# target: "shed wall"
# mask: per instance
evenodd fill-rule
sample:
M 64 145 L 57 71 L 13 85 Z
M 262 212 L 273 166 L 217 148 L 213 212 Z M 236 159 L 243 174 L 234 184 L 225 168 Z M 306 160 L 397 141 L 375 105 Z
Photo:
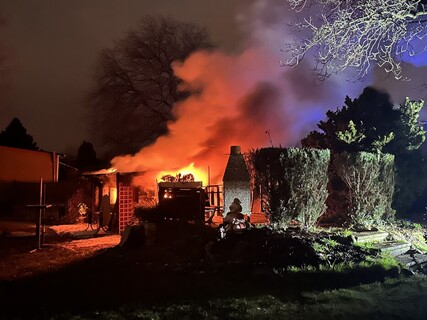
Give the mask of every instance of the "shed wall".
M 56 182 L 58 175 L 59 156 L 54 153 L 21 149 L 8 147 L 0 146 L 0 181 L 6 181 L 10 182 L 14 181 L 19 182 L 39 182 L 41 177 L 46 182 Z

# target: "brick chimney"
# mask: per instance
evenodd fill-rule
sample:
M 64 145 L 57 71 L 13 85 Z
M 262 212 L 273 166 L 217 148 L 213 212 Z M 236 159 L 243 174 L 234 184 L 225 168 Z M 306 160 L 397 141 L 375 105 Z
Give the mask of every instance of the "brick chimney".
M 229 208 L 235 198 L 237 198 L 241 201 L 242 213 L 249 215 L 251 214 L 251 200 L 250 177 L 244 158 L 243 153 L 242 155 L 240 146 L 231 146 L 230 150 L 230 154 L 223 178 L 224 204 L 224 215 L 229 212 Z

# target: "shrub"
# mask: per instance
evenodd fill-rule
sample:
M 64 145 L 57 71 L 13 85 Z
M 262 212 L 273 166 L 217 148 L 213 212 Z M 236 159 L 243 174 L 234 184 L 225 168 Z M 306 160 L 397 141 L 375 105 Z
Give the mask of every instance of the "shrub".
M 284 148 L 264 148 L 251 151 L 248 161 L 251 165 L 249 166 L 254 169 L 252 172 L 255 177 L 255 184 L 259 186 L 261 190 L 260 195 L 262 209 L 273 224 L 285 220 L 285 195 L 289 194 L 288 186 L 285 181 L 285 171 L 280 160 L 280 155 L 284 152 Z
M 255 171 L 256 179 L 257 184 L 261 186 L 262 190 L 262 200 L 263 208 L 269 217 L 273 226 L 279 228 L 287 227 L 292 219 L 298 221 L 303 228 L 308 228 L 313 227 L 321 214 L 325 211 L 326 207 L 325 203 L 327 196 L 327 170 L 330 158 L 330 154 L 329 150 L 290 148 L 286 149 L 282 148 L 266 148 L 253 151 L 251 157 Z
M 351 224 L 358 224 L 367 227 L 380 223 L 384 219 L 391 219 L 394 215 L 394 211 L 391 207 L 394 190 L 394 156 L 389 154 L 364 152 L 352 153 L 344 152 L 335 156 L 333 165 L 336 172 L 348 188 L 347 193 L 347 198 L 349 205 L 349 215 Z

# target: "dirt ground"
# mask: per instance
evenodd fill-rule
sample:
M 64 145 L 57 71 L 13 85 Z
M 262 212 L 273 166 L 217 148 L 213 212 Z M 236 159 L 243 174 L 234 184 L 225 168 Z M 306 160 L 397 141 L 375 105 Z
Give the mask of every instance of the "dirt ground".
M 33 223 L 12 221 L 0 221 L 0 281 L 5 281 L 34 276 L 43 273 L 51 272 L 59 269 L 64 266 L 93 256 L 109 248 L 116 246 L 120 241 L 120 236 L 116 234 L 108 234 L 101 232 L 95 236 L 95 232 L 91 230 L 85 231 L 87 225 L 83 224 L 46 227 L 45 242 L 40 250 L 36 250 L 37 244 L 37 240 L 35 234 L 35 226 Z
M 90 229 L 86 230 L 88 225 L 84 223 L 72 225 L 48 226 L 46 228 L 45 242 L 41 249 L 35 250 L 37 246 L 35 235 L 35 224 L 30 222 L 10 221 L 0 221 L 0 281 L 23 278 L 57 270 L 65 266 L 94 256 L 114 247 L 119 244 L 121 237 L 117 234 L 110 234 L 102 231 L 96 232 Z M 256 213 L 251 216 L 251 222 L 257 224 L 264 224 L 266 220 L 263 214 Z M 222 217 L 216 215 L 213 220 L 212 228 L 217 227 L 222 221 Z
M 190 230 L 186 238 L 181 235 L 177 239 L 169 241 L 170 229 L 158 230 L 159 236 L 165 240 L 151 247 L 140 245 L 125 248 L 118 246 L 121 238 L 118 234 L 95 234 L 91 230 L 85 231 L 83 226 L 60 226 L 48 229 L 45 243 L 40 250 L 34 250 L 36 243 L 34 232 L 34 225 L 10 222 L 2 222 L 0 241 L 0 301 L 4 307 L 0 308 L 0 319 L 8 319 L 15 316 L 32 318 L 36 315 L 42 319 L 45 313 L 67 310 L 71 311 L 90 310 L 100 308 L 118 307 L 122 303 L 157 301 L 170 298 L 182 298 L 181 291 L 193 297 L 197 287 L 193 281 L 195 275 L 205 277 L 202 271 L 198 269 L 204 254 L 203 248 L 208 239 L 194 238 Z M 205 227 L 210 237 L 215 236 L 214 228 Z M 183 235 L 187 232 L 184 226 Z

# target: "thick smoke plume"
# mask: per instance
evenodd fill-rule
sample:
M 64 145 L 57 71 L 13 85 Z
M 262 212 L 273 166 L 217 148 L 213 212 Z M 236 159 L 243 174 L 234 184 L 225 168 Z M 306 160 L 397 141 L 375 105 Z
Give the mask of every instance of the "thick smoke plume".
M 272 138 L 279 144 L 293 138 L 289 128 L 293 116 L 283 111 L 283 105 L 287 102 L 283 99 L 284 91 L 276 83 L 283 82 L 282 77 L 283 70 L 278 67 L 277 60 L 268 58 L 266 53 L 252 48 L 237 56 L 228 56 L 219 52 L 200 52 L 193 55 L 182 64 L 175 64 L 174 69 L 177 75 L 184 80 L 186 88 L 198 93 L 175 106 L 176 121 L 169 124 L 169 134 L 158 139 L 155 144 L 145 148 L 133 156 L 116 157 L 112 165 L 120 171 L 174 171 L 193 163 L 196 167 L 206 169 L 211 166 L 213 183 L 219 182 L 224 167 L 230 145 L 241 145 L 243 151 L 253 147 L 268 146 L 269 140 L 265 130 L 270 130 Z
M 237 54 L 226 54 L 220 51 L 195 53 L 182 63 L 175 63 L 173 67 L 178 77 L 184 80 L 184 87 L 196 93 L 174 107 L 177 121 L 169 123 L 169 134 L 158 139 L 154 144 L 143 149 L 135 155 L 117 157 L 111 162 L 118 171 L 145 171 L 138 183 L 146 187 L 154 184 L 159 172 L 176 171 L 193 163 L 195 167 L 205 172 L 205 177 L 195 177 L 204 180 L 206 185 L 208 166 L 210 170 L 210 183 L 221 183 L 223 173 L 231 145 L 240 145 L 245 153 L 252 148 L 275 146 L 285 146 L 298 145 L 300 138 L 314 128 L 313 124 L 322 118 L 325 110 L 337 96 L 342 102 L 345 95 L 339 92 L 340 84 L 331 80 L 328 85 L 313 86 L 311 76 L 307 69 L 301 67 L 301 71 L 280 67 L 280 48 L 281 42 L 277 43 L 276 24 L 272 24 L 270 17 L 265 24 L 267 6 L 261 6 L 265 1 L 259 1 L 256 8 L 257 14 L 249 13 L 255 19 L 241 19 L 248 30 L 256 25 L 257 32 L 248 32 L 256 37 L 246 41 L 247 49 Z M 259 37 L 262 28 L 265 29 L 264 38 Z M 333 87 L 336 91 L 328 90 Z

